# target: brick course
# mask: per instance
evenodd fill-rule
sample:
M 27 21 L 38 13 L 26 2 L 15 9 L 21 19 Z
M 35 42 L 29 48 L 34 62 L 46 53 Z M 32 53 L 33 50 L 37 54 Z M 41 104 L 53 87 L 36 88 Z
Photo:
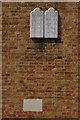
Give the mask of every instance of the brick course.
M 2 55 L 3 53 L 2 60 L 3 61 L 2 68 L 2 98 L 3 104 L 2 113 L 3 118 L 58 118 L 78 118 L 78 3 L 52 3 L 48 2 L 44 3 L 35 3 L 37 2 L 31 3 L 10 3 L 6 2 L 8 3 L 2 3 L 3 8 L 2 19 L 2 25 L 3 29 L 2 38 Z M 53 7 L 59 11 L 59 39 L 31 39 L 30 36 L 30 13 L 35 7 L 39 7 L 43 9 L 44 11 L 51 7 Z M 43 99 L 43 112 L 23 112 L 23 99 L 27 99 L 28 98 L 39 98 Z

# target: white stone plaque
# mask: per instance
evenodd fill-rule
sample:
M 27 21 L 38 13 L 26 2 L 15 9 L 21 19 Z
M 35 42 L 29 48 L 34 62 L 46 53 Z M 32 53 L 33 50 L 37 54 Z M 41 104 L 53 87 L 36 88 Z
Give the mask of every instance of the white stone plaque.
M 42 99 L 24 99 L 23 104 L 23 111 L 31 111 L 38 112 L 42 112 Z
M 58 36 L 58 10 L 57 12 L 54 8 L 50 8 L 46 11 L 45 12 L 45 26 L 44 24 L 45 28 L 44 30 L 45 32 L 44 31 L 45 38 L 57 38 Z
M 35 8 L 32 12 L 31 10 L 30 17 L 30 37 L 33 38 L 43 38 L 43 11 L 39 8 Z

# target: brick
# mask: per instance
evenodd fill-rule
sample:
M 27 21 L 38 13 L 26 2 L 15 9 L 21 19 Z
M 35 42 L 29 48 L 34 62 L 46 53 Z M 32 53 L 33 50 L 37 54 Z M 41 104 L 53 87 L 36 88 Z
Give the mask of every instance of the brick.
M 3 120 L 9 118 L 10 120 L 15 119 L 22 118 L 20 119 L 33 118 L 50 118 L 54 119 L 59 118 L 59 120 L 63 118 L 66 119 L 70 118 L 70 119 L 79 117 L 78 114 L 78 92 L 79 60 L 79 46 L 78 33 L 79 35 L 78 26 L 79 28 L 78 19 L 78 9 L 80 9 L 79 4 L 77 3 L 65 3 L 41 2 L 40 3 L 36 2 L 29 3 L 23 2 L 9 3 L 11 2 L 6 2 L 2 3 L 3 8 L 2 17 L 2 30 L 3 28 L 2 37 L 2 91 L 3 101 L 2 106 L 2 114 Z M 30 12 L 36 8 L 36 7 L 43 8 L 41 9 L 45 11 L 52 7 L 59 11 L 59 38 L 57 41 L 53 39 L 44 39 L 40 40 L 30 38 Z M 41 112 L 24 112 L 23 109 L 23 99 L 32 99 L 30 98 L 38 99 L 42 99 L 43 103 L 43 111 Z

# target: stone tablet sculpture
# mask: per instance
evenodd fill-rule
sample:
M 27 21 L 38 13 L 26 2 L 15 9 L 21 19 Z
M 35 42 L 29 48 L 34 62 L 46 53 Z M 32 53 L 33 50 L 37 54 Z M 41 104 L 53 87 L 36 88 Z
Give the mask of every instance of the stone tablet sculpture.
M 31 10 L 30 17 L 30 37 L 33 38 L 43 38 L 43 11 L 39 8 L 35 8 L 32 12 Z
M 45 28 L 44 31 L 45 29 L 45 38 L 57 38 L 58 36 L 58 10 L 57 12 L 54 8 L 50 8 L 46 11 L 45 12 L 45 26 L 44 24 Z
M 46 12 L 45 10 L 45 14 L 40 8 L 35 8 L 32 12 L 31 10 L 30 17 L 30 37 L 33 38 L 58 38 L 58 11 L 57 11 L 53 8 L 49 8 Z

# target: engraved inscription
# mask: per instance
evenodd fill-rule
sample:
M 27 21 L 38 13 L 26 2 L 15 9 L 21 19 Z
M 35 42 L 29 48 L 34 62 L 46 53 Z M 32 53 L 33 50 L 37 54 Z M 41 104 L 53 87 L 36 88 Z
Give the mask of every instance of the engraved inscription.
M 38 37 L 43 38 L 43 11 L 39 8 L 35 8 L 30 14 L 30 37 L 33 38 L 40 38 Z
M 50 8 L 46 11 L 45 12 L 45 26 L 44 24 L 45 28 L 44 30 L 45 32 L 45 38 L 57 38 L 58 36 L 58 10 L 57 12 L 54 8 Z

